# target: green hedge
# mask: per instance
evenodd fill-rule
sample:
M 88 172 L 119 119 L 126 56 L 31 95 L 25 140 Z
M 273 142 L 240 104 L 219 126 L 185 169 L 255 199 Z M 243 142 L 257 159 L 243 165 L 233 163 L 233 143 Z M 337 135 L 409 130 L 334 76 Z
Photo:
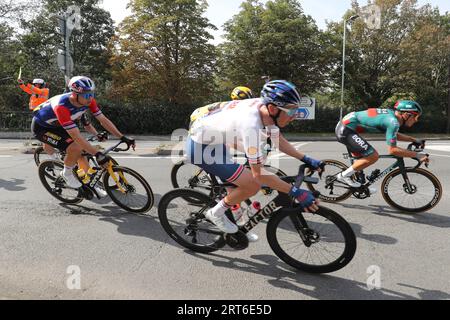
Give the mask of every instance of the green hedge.
M 105 115 L 112 120 L 121 131 L 127 134 L 155 134 L 160 135 L 171 134 L 174 130 L 182 128 L 188 129 L 190 114 L 199 106 L 179 105 L 164 105 L 151 102 L 143 102 L 137 105 L 122 105 L 118 103 L 106 102 L 100 102 L 100 106 Z M 335 107 L 329 107 L 317 106 L 316 111 L 316 120 L 295 121 L 282 131 L 284 132 L 297 133 L 328 133 L 333 134 L 340 115 L 340 109 Z M 30 131 L 31 116 L 31 112 L 0 112 L 0 131 Z M 411 129 L 402 129 L 402 132 L 417 133 L 445 133 L 447 120 L 445 116 L 433 113 L 426 113 L 416 125 Z M 354 111 L 348 108 L 343 111 L 344 115 L 352 111 Z M 92 123 L 99 129 L 95 121 Z

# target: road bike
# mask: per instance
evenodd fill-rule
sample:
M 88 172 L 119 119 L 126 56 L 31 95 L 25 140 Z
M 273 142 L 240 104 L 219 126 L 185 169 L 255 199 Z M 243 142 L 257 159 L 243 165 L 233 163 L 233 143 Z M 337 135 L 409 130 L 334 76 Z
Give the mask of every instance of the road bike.
M 138 213 L 143 213 L 149 211 L 152 207 L 154 203 L 154 195 L 150 186 L 146 180 L 137 172 L 129 168 L 123 166 L 119 166 L 114 159 L 109 162 L 106 169 L 98 164 L 94 156 L 86 153 L 82 154 L 89 159 L 89 163 L 94 164 L 92 168 L 96 170 L 87 183 L 83 183 L 82 177 L 78 177 L 83 186 L 78 189 L 73 189 L 67 186 L 64 180 L 60 175 L 64 167 L 63 162 L 56 160 L 46 160 L 39 165 L 39 177 L 46 190 L 54 197 L 65 203 L 74 204 L 79 203 L 85 199 L 92 200 L 94 196 L 100 199 L 100 197 L 95 189 L 97 185 L 105 190 L 112 200 L 120 207 L 129 212 Z M 105 154 L 112 152 L 125 152 L 129 150 L 130 146 L 125 149 L 117 147 L 124 142 L 120 141 L 113 146 L 102 152 Z M 74 168 L 74 175 L 78 176 L 76 172 L 78 168 Z
M 241 226 L 236 234 L 224 234 L 213 224 L 205 218 L 205 213 L 216 205 L 227 193 L 226 188 L 236 187 L 228 183 L 213 183 L 212 188 L 212 195 L 192 189 L 176 189 L 169 192 L 161 198 L 158 209 L 159 220 L 163 228 L 173 240 L 182 246 L 196 252 L 205 253 L 210 253 L 220 249 L 227 245 L 236 250 L 242 250 L 247 248 L 249 244 L 246 234 L 262 221 L 268 219 L 266 233 L 268 242 L 272 250 L 282 261 L 299 270 L 312 273 L 328 273 L 341 269 L 351 261 L 356 251 L 356 237 L 349 223 L 333 210 L 321 206 L 317 212 L 313 213 L 304 212 L 296 201 L 286 194 L 278 193 L 276 197 L 254 215 L 249 217 L 247 222 Z M 317 178 L 304 176 L 306 165 L 301 165 L 297 176 L 287 176 L 280 179 L 299 187 L 303 181 L 311 183 L 318 182 Z M 235 221 L 229 209 L 226 213 L 230 220 Z M 245 204 L 250 205 L 252 200 L 246 200 Z
M 319 184 L 314 185 L 310 183 L 306 183 L 310 191 L 320 191 L 320 199 L 325 202 L 341 202 L 353 195 L 356 199 L 365 199 L 371 196 L 370 194 L 369 187 L 384 177 L 384 179 L 381 184 L 381 193 L 385 201 L 391 206 L 402 211 L 411 213 L 424 212 L 433 208 L 438 204 L 442 196 L 443 190 L 442 186 L 438 178 L 429 171 L 425 169 L 421 168 L 422 164 L 418 159 L 412 159 L 418 162 L 415 166 L 410 167 L 405 164 L 404 158 L 391 155 L 380 155 L 381 159 L 391 159 L 395 161 L 383 171 L 376 169 L 367 177 L 363 171 L 359 172 L 352 176 L 352 180 L 361 183 L 361 187 L 355 188 L 349 186 L 336 180 L 336 176 L 340 173 L 348 169 L 348 165 L 336 160 L 323 160 L 325 167 L 325 172 L 320 179 Z M 352 165 L 356 159 L 348 149 L 348 153 L 343 154 L 345 159 L 349 159 Z M 424 149 L 418 148 L 413 144 L 410 144 L 407 149 L 411 151 L 422 152 Z M 428 163 L 424 164 L 428 169 Z

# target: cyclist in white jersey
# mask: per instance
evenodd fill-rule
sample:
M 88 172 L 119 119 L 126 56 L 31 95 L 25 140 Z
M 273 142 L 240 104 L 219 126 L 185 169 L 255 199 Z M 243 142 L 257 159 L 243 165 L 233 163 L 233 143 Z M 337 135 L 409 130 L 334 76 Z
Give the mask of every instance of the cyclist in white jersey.
M 207 212 L 206 218 L 216 225 L 220 230 L 226 233 L 236 233 L 238 229 L 237 225 L 231 222 L 225 215 L 227 209 L 253 196 L 265 185 L 296 198 L 305 211 L 314 212 L 318 210 L 318 202 L 309 191 L 296 188 L 282 180 L 274 174 L 264 171 L 263 167 L 265 159 L 264 149 L 267 136 L 271 136 L 272 141 L 278 140 L 277 146 L 279 150 L 310 165 L 317 170 L 321 162 L 308 157 L 298 151 L 279 133 L 279 129 L 284 127 L 294 120 L 300 104 L 300 96 L 292 83 L 282 80 L 275 80 L 265 84 L 261 93 L 261 98 L 218 103 L 197 109 L 191 116 L 190 133 L 187 142 L 187 152 L 189 160 L 209 173 L 219 177 L 223 181 L 230 182 L 237 186 L 215 207 Z M 250 170 L 234 162 L 229 149 L 227 145 L 239 146 L 249 159 Z

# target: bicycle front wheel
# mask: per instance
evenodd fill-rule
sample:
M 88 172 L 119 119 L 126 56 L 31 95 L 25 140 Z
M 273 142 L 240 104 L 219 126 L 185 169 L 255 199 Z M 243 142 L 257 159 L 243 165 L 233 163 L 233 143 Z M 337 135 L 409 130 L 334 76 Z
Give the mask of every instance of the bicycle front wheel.
M 129 212 L 138 213 L 144 213 L 151 209 L 154 203 L 154 195 L 151 188 L 145 179 L 137 172 L 129 168 L 118 166 L 113 166 L 113 170 L 114 176 L 111 176 L 109 172 L 105 171 L 103 178 L 103 185 L 106 191 L 113 201 L 120 207 Z
M 196 252 L 205 253 L 209 253 L 217 250 L 225 246 L 225 242 L 221 232 L 211 223 L 205 219 L 204 215 L 206 211 L 215 206 L 216 203 L 206 194 L 190 189 L 176 189 L 164 195 L 161 199 L 158 208 L 158 214 L 160 222 L 163 228 L 172 239 L 182 246 Z
M 293 214 L 292 210 L 282 210 L 273 215 L 268 222 L 267 231 L 267 238 L 270 246 L 276 255 L 282 260 L 296 269 L 310 273 L 327 273 L 336 271 L 347 265 L 352 259 L 356 251 L 356 237 L 351 227 L 346 220 L 335 212 L 325 207 L 321 207 L 315 214 L 298 211 Z M 300 230 L 304 238 L 303 240 L 298 231 Z
M 435 207 L 439 202 L 443 192 L 441 184 L 436 176 L 427 170 L 420 168 L 415 169 L 406 169 L 406 175 L 410 185 L 409 187 L 399 168 L 386 176 L 382 183 L 382 196 L 388 204 L 397 209 L 411 213 L 425 212 Z

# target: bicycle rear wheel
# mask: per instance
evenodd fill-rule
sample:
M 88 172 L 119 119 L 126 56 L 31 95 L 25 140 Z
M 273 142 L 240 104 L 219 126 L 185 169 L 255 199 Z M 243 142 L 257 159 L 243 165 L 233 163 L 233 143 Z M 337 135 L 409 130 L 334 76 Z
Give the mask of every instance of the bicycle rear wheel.
M 382 196 L 388 204 L 397 209 L 411 213 L 425 212 L 435 207 L 440 201 L 443 191 L 441 184 L 436 176 L 435 176 L 430 172 L 421 168 L 415 169 L 406 169 L 406 174 L 411 185 L 411 189 L 409 189 L 400 169 L 395 170 L 386 176 L 382 183 Z
M 205 253 L 209 253 L 217 250 L 225 246 L 225 241 L 219 229 L 204 218 L 204 213 L 217 204 L 208 195 L 191 189 L 176 189 L 169 192 L 162 197 L 158 207 L 158 214 L 161 225 L 168 235 L 175 241 L 182 246 L 196 252 Z M 194 202 L 185 199 L 194 199 Z
M 60 174 L 64 168 L 64 164 L 58 161 L 48 160 L 41 163 L 38 170 L 40 179 L 45 188 L 52 196 L 65 203 L 71 204 L 75 204 L 80 203 L 83 199 L 79 191 L 68 187 L 65 182 L 60 176 Z
M 349 188 L 342 185 L 334 182 L 334 179 L 337 174 L 349 168 L 343 163 L 339 161 L 335 160 L 324 160 L 323 163 L 325 164 L 324 171 L 321 178 L 319 176 L 319 183 L 317 184 L 306 183 L 309 190 L 313 192 L 315 191 L 319 191 L 320 195 L 319 199 L 325 202 L 331 203 L 344 201 L 349 198 L 353 194 Z
M 51 155 L 48 155 L 42 146 L 40 146 L 36 148 L 34 152 L 34 160 L 37 166 L 38 166 L 43 162 L 49 160 L 55 160 L 49 156 Z M 56 154 L 58 155 L 58 159 L 61 159 L 62 162 L 64 158 L 64 153 L 61 154 L 61 152 L 55 149 Z
M 351 227 L 348 222 L 335 212 L 325 207 L 321 207 L 315 214 L 298 211 L 288 210 L 281 210 L 272 216 L 268 222 L 267 231 L 267 238 L 270 246 L 276 255 L 282 260 L 291 266 L 299 270 L 311 273 L 327 273 L 336 271 L 347 265 L 352 259 L 356 251 L 356 237 Z M 307 238 L 303 241 L 299 234 L 298 228 L 301 228 L 302 232 Z
M 154 195 L 151 188 L 145 179 L 137 172 L 129 168 L 118 166 L 113 166 L 114 177 L 111 176 L 108 171 L 105 171 L 103 178 L 103 186 L 105 190 L 114 202 L 120 207 L 130 212 L 137 213 L 143 213 L 149 211 L 152 207 L 154 203 Z M 117 182 L 113 179 L 116 178 Z

